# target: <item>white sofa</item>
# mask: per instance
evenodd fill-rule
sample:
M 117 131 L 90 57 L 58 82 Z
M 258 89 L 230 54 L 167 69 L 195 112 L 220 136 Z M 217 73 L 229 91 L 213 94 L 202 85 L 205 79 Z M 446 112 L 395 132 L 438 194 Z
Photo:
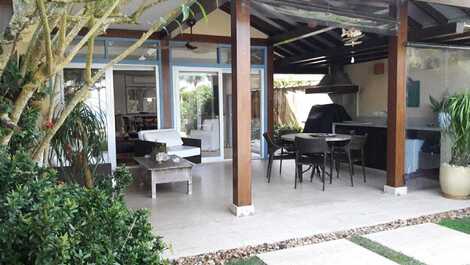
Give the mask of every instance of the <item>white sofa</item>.
M 219 126 L 219 119 L 204 119 L 202 126 L 202 130 L 191 130 L 189 135 L 193 138 L 201 139 L 201 149 L 204 151 L 218 151 L 220 148 L 219 133 L 220 135 Z
M 169 155 L 176 155 L 183 158 L 192 158 L 199 157 L 200 161 L 201 152 L 200 143 L 198 144 L 198 140 L 195 139 L 183 138 L 180 136 L 179 132 L 174 129 L 161 129 L 157 130 L 146 130 L 138 132 L 138 136 L 139 140 L 149 142 L 164 144 L 166 144 L 166 150 Z

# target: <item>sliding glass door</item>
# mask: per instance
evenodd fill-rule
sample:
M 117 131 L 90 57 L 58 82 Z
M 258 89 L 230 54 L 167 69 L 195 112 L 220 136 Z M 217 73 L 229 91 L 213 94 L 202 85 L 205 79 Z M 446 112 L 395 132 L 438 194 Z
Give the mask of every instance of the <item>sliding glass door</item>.
M 221 122 L 219 94 L 220 87 L 219 78 L 220 76 L 218 71 L 183 70 L 175 72 L 176 76 L 175 80 L 176 84 L 176 120 L 176 126 L 182 136 L 193 138 L 201 139 L 201 145 L 202 157 L 205 161 L 223 158 L 221 146 Z
M 134 165 L 134 145 L 137 139 L 137 132 L 141 130 L 155 129 L 159 128 L 160 122 L 158 78 L 159 74 L 157 66 L 133 65 L 117 65 L 112 68 L 106 70 L 104 76 L 91 88 L 91 92 L 85 103 L 95 111 L 102 113 L 106 123 L 106 132 L 107 144 L 103 143 L 104 158 L 105 162 L 109 162 L 114 170 L 118 165 Z M 84 84 L 84 64 L 78 63 L 72 63 L 64 70 L 63 74 L 64 94 L 60 97 L 67 98 L 69 94 Z M 95 72 L 104 66 L 96 63 L 93 67 Z
M 263 150 L 262 143 L 262 139 L 261 135 L 263 130 L 262 106 L 263 90 L 263 74 L 261 70 L 253 70 L 251 76 L 251 143 L 252 159 L 261 159 Z M 224 72 L 222 80 L 223 86 L 223 106 L 224 128 L 224 150 L 225 158 L 228 159 L 232 158 L 232 120 L 233 116 L 232 107 L 232 74 L 229 72 Z
M 131 66 L 133 67 L 118 66 L 113 69 L 114 116 L 115 126 L 116 155 L 118 165 L 137 165 L 134 159 L 135 145 L 138 139 L 138 132 L 145 130 L 154 130 L 160 128 L 159 123 L 160 118 L 159 114 L 158 93 L 158 72 L 156 68 L 152 67 L 142 67 Z
M 206 68 L 174 67 L 173 76 L 173 80 L 175 89 L 174 94 L 175 117 L 176 127 L 182 136 L 201 139 L 202 145 L 202 157 L 204 161 L 227 159 L 232 159 L 232 124 L 233 120 L 232 103 L 232 75 L 230 69 L 214 68 Z M 261 158 L 264 150 L 261 136 L 264 129 L 263 122 L 263 99 L 264 75 L 262 70 L 253 70 L 251 76 L 251 129 L 252 127 L 251 140 L 252 158 L 257 159 Z

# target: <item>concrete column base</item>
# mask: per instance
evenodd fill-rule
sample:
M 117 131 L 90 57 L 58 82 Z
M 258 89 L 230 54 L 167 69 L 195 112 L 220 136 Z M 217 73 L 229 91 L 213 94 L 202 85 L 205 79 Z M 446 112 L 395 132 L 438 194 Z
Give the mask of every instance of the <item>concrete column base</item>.
M 233 204 L 230 206 L 230 210 L 235 216 L 240 217 L 242 217 L 254 215 L 255 211 L 254 205 L 242 206 L 238 206 Z
M 389 194 L 397 196 L 402 196 L 407 195 L 407 188 L 406 186 L 400 187 L 394 187 L 386 185 L 384 185 L 384 192 L 387 194 Z

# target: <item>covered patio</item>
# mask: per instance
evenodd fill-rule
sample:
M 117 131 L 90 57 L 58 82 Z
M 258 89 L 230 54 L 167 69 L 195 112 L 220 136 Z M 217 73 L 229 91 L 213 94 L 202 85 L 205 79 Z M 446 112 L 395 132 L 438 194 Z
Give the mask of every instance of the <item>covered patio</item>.
M 231 47 L 232 126 L 233 142 L 231 160 L 197 165 L 193 168 L 193 195 L 185 195 L 186 184 L 162 184 L 157 187 L 157 200 L 149 199 L 147 186 L 139 185 L 126 196 L 129 207 L 150 209 L 154 230 L 172 246 L 166 255 L 172 258 L 195 255 L 213 251 L 299 238 L 323 232 L 331 232 L 468 207 L 468 202 L 445 199 L 441 196 L 434 168 L 407 179 L 405 147 L 409 133 L 419 136 L 422 131 L 440 134 L 440 130 L 427 119 L 411 119 L 407 98 L 407 50 L 412 47 L 451 48 L 455 45 L 465 45 L 469 39 L 465 22 L 469 17 L 469 6 L 450 6 L 422 1 L 373 1 L 366 3 L 356 3 L 350 8 L 345 7 L 345 1 L 334 1 L 337 6 L 321 2 L 309 6 L 307 14 L 293 14 L 304 1 L 283 2 L 263 0 L 259 1 L 219 1 L 220 6 L 204 3 L 210 11 L 223 11 L 231 16 L 231 37 L 217 37 L 201 34 L 173 34 L 172 40 L 215 43 L 223 42 Z M 273 73 L 327 73 L 330 65 L 344 66 L 349 73 L 356 73 L 355 80 L 361 80 L 359 76 L 372 75 L 370 70 L 359 69 L 354 66 L 378 62 L 379 66 L 374 66 L 374 75 L 386 75 L 384 84 L 380 83 L 380 90 L 374 93 L 377 98 L 386 98 L 384 111 L 389 115 L 373 117 L 381 121 L 365 127 L 382 128 L 381 138 L 373 143 L 384 148 L 381 154 L 385 161 L 377 167 L 367 167 L 368 180 L 365 184 L 359 174 L 354 175 L 356 186 L 350 187 L 347 171 L 342 169 L 339 180 L 334 176 L 332 184 L 327 184 L 325 193 L 321 191 L 321 182 L 315 177 L 311 184 L 307 177 L 297 189 L 293 188 L 295 170 L 293 161 L 285 161 L 282 176 L 278 174 L 278 165 L 274 165 L 272 182 L 268 184 L 266 178 L 267 161 L 251 159 L 252 96 L 250 91 L 251 47 L 253 45 L 266 45 L 266 67 L 265 118 L 263 128 L 272 135 L 274 129 L 273 106 Z M 172 114 L 171 65 L 168 51 L 162 50 L 163 91 L 162 96 L 162 128 L 173 128 L 178 122 Z M 366 34 L 357 46 L 344 46 L 340 28 L 358 27 Z M 308 91 L 328 93 L 347 102 L 346 96 L 358 91 L 337 87 L 337 91 L 315 91 L 318 87 L 304 87 Z M 342 18 L 352 16 L 350 20 L 339 22 L 328 17 L 315 17 L 323 12 L 335 14 Z M 372 102 L 355 102 L 353 118 L 359 118 L 361 113 L 357 110 Z M 265 33 L 266 39 L 254 38 L 249 34 L 253 28 Z M 361 8 L 372 12 L 370 17 L 357 11 Z M 361 25 L 366 20 L 371 24 Z
M 44 200 L 54 206 L 69 207 L 70 212 L 57 210 L 51 221 L 60 220 L 61 235 L 38 226 L 32 235 L 52 238 L 67 249 L 69 232 L 79 235 L 72 252 L 82 257 L 80 243 L 92 241 L 68 222 L 73 221 L 89 230 L 106 232 L 109 223 L 120 227 L 105 237 L 121 247 L 99 250 L 111 257 L 123 251 L 123 261 L 137 253 L 141 261 L 150 256 L 147 252 L 138 253 L 139 247 L 154 254 L 154 263 L 166 262 L 159 257 L 165 247 L 159 237 L 168 245 L 163 257 L 184 264 L 219 264 L 210 259 L 195 263 L 184 258 L 265 245 L 265 251 L 315 243 L 309 237 L 329 237 L 328 233 L 354 231 L 377 225 L 388 231 L 390 223 L 399 223 L 449 211 L 459 211 L 466 217 L 470 210 L 470 200 L 450 199 L 442 184 L 442 168 L 468 169 L 468 146 L 456 148 L 456 134 L 445 134 L 457 115 L 469 110 L 470 58 L 470 0 L 158 0 L 112 1 L 112 8 L 102 11 L 97 4 L 85 2 L 79 11 L 90 16 L 68 19 L 66 14 L 75 8 L 67 8 L 48 15 L 49 6 L 82 5 L 82 0 L 37 0 L 38 10 L 30 14 L 32 19 L 40 13 L 41 21 L 32 32 L 25 25 L 22 34 L 31 34 L 35 49 L 11 45 L 18 40 L 25 41 L 19 33 L 11 41 L 10 26 L 24 19 L 15 7 L 28 4 L 7 0 L 0 0 L 0 25 L 11 51 L 1 65 L 19 63 L 17 79 L 6 84 L 7 104 L 15 97 L 14 111 L 6 107 L 0 115 L 8 130 L 2 137 L 8 147 L 13 136 L 18 134 L 24 142 L 35 143 L 37 135 L 23 137 L 21 117 L 30 106 L 36 111 L 36 94 L 41 96 L 41 121 L 28 122 L 38 130 L 39 146 L 28 150 L 34 159 L 18 160 L 27 170 L 18 170 L 15 156 L 2 149 L 13 166 L 5 175 L 37 181 L 44 166 L 60 168 L 59 178 L 51 180 L 35 193 L 11 181 L 10 190 L 21 189 L 25 195 L 22 204 L 41 200 L 43 194 L 52 194 L 47 185 L 62 192 L 57 200 Z M 84 136 L 72 131 L 57 144 L 53 141 L 65 121 L 79 104 L 98 116 Z M 28 229 L 37 219 L 23 217 L 21 204 L 9 199 L 12 221 L 20 220 Z M 302 75 L 315 81 L 307 84 L 295 81 L 288 85 L 276 85 L 275 74 Z M 452 119 L 447 105 L 451 96 L 465 96 L 462 109 L 454 108 Z M 123 250 L 129 239 L 145 237 L 134 243 L 137 247 Z M 84 150 L 89 140 L 96 140 L 89 156 Z M 467 136 L 469 127 L 462 113 L 460 122 Z M 49 217 L 43 204 L 32 209 Z M 93 207 L 82 211 L 89 197 L 93 199 Z M 66 198 L 77 190 L 77 204 Z M 144 208 L 149 212 L 152 236 L 145 211 L 128 210 Z M 31 178 L 28 165 L 38 163 Z M 469 198 L 469 190 L 452 198 Z M 17 237 L 22 245 L 33 237 Z M 8 90 L 26 80 L 17 92 Z M 49 153 L 49 149 L 60 144 L 61 150 Z M 94 258 L 101 255 L 84 252 L 83 256 Z M 116 20 L 113 11 L 120 8 L 124 7 Z M 73 217 L 75 213 L 90 215 L 82 219 Z M 41 57 L 35 61 L 31 60 L 37 50 Z M 65 179 L 66 170 L 71 169 L 71 179 Z M 94 206 L 104 213 L 95 217 Z M 33 66 L 35 75 L 29 76 L 29 66 Z M 284 122 L 282 115 L 289 116 L 292 122 Z M 69 123 L 71 129 L 85 126 Z M 51 253 L 68 256 L 52 248 Z M 285 106 L 276 106 L 279 97 Z M 99 221 L 93 226 L 87 218 Z M 46 82 L 53 88 L 46 93 Z M 250 256 L 237 254 L 228 258 Z M 85 179 L 83 188 L 78 177 Z

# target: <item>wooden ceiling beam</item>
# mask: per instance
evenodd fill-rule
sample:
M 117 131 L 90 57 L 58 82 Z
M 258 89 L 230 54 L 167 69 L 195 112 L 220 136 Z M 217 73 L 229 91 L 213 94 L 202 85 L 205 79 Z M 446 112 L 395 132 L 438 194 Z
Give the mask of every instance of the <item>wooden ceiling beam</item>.
M 325 74 L 329 71 L 327 67 L 306 67 L 292 66 L 288 67 L 284 66 L 276 66 L 276 63 L 274 66 L 274 73 L 279 74 Z
M 340 38 L 337 38 L 333 36 L 330 34 L 321 34 L 321 37 L 325 39 L 327 41 L 331 43 L 335 46 L 340 46 L 344 45 L 344 41 Z M 329 33 L 331 32 L 327 32 L 325 33 Z M 334 34 L 336 34 L 335 32 Z
M 276 47 L 276 51 L 280 51 L 281 52 L 287 56 L 292 56 L 296 54 L 290 50 L 285 47 L 283 47 L 279 46 L 281 47 Z
M 468 8 L 460 7 L 459 10 L 460 10 L 466 14 L 466 15 L 470 17 L 470 8 Z
M 442 25 L 446 24 L 449 22 L 448 18 L 436 9 L 430 4 L 425 2 L 415 1 L 413 2 L 415 5 L 415 6 L 422 10 L 425 13 L 439 24 Z
M 464 23 L 458 22 L 454 22 L 443 25 L 425 28 L 411 31 L 407 34 L 410 41 L 419 41 L 430 40 L 448 37 L 456 34 L 460 34 L 464 32 Z
M 333 56 L 324 58 L 319 60 L 306 63 L 301 66 L 305 66 L 309 65 L 311 66 L 315 65 L 332 64 L 336 64 L 338 63 L 343 64 L 346 62 L 350 63 L 349 62 L 351 61 L 351 57 L 355 57 L 355 62 L 359 62 L 361 58 L 378 57 L 383 55 L 383 54 L 388 52 L 386 47 L 382 47 L 375 50 L 371 50 L 359 52 L 351 54 Z
M 411 17 L 409 17 L 408 20 L 410 27 L 414 30 L 421 30 L 423 27 L 424 26 Z
M 446 37 L 447 38 L 436 39 L 435 42 L 454 43 L 458 43 L 467 42 L 470 38 L 470 31 L 469 31 L 459 34 Z
M 301 26 L 296 29 L 291 31 L 290 31 L 277 35 L 271 37 L 270 40 L 273 44 L 273 46 L 278 46 L 297 41 L 307 38 L 315 36 L 331 30 L 335 29 L 335 27 L 317 27 L 312 29 L 311 27 L 307 26 Z
M 326 57 L 344 54 L 348 54 L 352 52 L 358 52 L 364 50 L 376 49 L 387 45 L 387 38 L 376 38 L 362 44 L 358 46 L 353 47 L 345 46 L 337 47 L 333 49 L 326 51 L 315 52 L 298 56 L 287 58 L 283 60 L 285 64 L 299 64 L 311 61 L 316 59 L 319 57 Z

